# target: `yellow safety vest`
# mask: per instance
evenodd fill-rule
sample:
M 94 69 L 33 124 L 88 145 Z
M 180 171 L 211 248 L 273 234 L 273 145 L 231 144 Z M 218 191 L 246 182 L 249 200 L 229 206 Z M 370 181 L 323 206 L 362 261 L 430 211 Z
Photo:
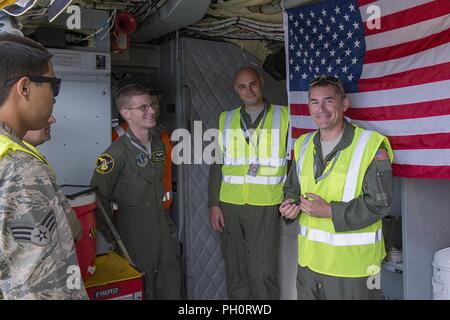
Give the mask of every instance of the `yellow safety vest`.
M 47 164 L 48 164 L 45 157 L 33 146 L 28 143 L 24 141 L 22 141 L 29 149 L 25 148 L 8 137 L 2 134 L 0 134 L 0 158 L 1 158 L 9 152 L 13 152 L 20 151 L 27 153 L 33 156 L 43 162 Z
M 247 143 L 240 124 L 241 118 L 241 107 L 228 112 L 222 112 L 219 119 L 219 144 L 223 153 L 222 180 L 220 194 L 220 201 L 237 205 L 247 204 L 259 206 L 275 205 L 281 203 L 283 196 L 282 188 L 286 177 L 287 170 L 286 147 L 286 140 L 289 122 L 289 113 L 286 106 L 270 105 L 255 131 Z M 250 166 L 258 166 L 257 174 L 250 174 Z
M 309 268 L 318 273 L 339 277 L 365 277 L 377 273 L 380 269 L 381 261 L 386 255 L 380 220 L 365 228 L 348 232 L 336 232 L 331 218 L 318 218 L 302 213 L 299 220 L 298 251 L 298 261 L 300 266 Z M 393 159 L 393 153 L 387 138 L 377 132 L 366 130 L 356 127 L 354 137 L 351 145 L 337 153 L 332 161 L 328 163 L 322 176 L 316 181 L 314 173 L 314 156 L 315 150 L 313 140 L 317 131 L 302 136 L 295 142 L 294 153 L 297 164 L 296 168 L 299 179 L 302 194 L 313 193 L 318 195 L 328 202 L 335 201 L 341 201 L 348 202 L 362 194 L 362 185 L 365 174 L 382 142 L 387 150 L 391 163 Z

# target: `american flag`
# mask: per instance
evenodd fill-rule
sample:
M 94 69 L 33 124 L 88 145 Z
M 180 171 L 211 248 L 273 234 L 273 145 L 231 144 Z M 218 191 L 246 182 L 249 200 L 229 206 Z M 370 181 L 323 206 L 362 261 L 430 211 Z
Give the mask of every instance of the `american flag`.
M 450 179 L 450 0 L 378 0 L 326 0 L 317 4 L 289 9 L 284 13 L 284 23 L 288 73 L 288 87 L 293 141 L 299 136 L 316 128 L 308 112 L 308 82 L 317 76 L 327 74 L 339 77 L 343 82 L 351 102 L 351 107 L 345 115 L 353 122 L 364 128 L 377 131 L 388 136 L 395 153 L 393 167 L 394 175 L 412 178 L 431 178 Z

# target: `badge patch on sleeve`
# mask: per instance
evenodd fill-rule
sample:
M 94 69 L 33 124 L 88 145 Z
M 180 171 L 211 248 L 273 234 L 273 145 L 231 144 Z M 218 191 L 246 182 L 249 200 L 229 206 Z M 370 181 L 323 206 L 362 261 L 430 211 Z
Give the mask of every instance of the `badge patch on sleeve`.
M 102 154 L 97 158 L 95 166 L 96 171 L 101 174 L 106 174 L 112 171 L 114 167 L 114 161 L 111 155 L 107 154 Z
M 388 160 L 389 158 L 389 156 L 386 150 L 380 149 L 376 152 L 375 159 L 376 160 Z
M 152 153 L 152 160 L 155 162 L 160 162 L 165 160 L 164 151 L 156 151 Z
M 40 246 L 45 246 L 49 244 L 51 240 L 53 232 L 56 226 L 56 219 L 53 210 L 51 210 L 44 216 L 40 222 L 33 226 L 29 225 L 17 225 L 10 227 L 11 232 L 14 238 L 18 242 L 28 242 Z

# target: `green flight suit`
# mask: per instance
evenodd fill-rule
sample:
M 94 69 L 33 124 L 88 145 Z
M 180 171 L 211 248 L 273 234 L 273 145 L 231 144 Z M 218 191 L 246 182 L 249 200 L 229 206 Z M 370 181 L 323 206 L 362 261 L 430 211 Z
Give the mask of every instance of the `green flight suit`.
M 278 204 L 269 206 L 237 205 L 220 201 L 220 191 L 222 179 L 222 164 L 211 164 L 209 172 L 208 201 L 209 207 L 220 206 L 224 216 L 224 230 L 221 236 L 221 248 L 225 264 L 228 298 L 232 300 L 279 300 L 278 276 L 278 261 L 280 234 L 279 229 L 279 219 Z M 249 114 L 242 107 L 241 112 L 241 129 L 243 121 L 248 128 L 256 129 L 263 117 L 264 112 L 260 112 L 253 123 Z M 265 108 L 269 107 L 270 103 L 266 101 Z
M 164 193 L 163 188 L 163 176 L 165 153 L 165 147 L 156 130 L 151 130 L 151 152 L 149 153 L 130 130 L 117 140 L 98 158 L 90 185 L 97 187 L 96 194 L 112 219 L 111 202 L 118 203 L 118 214 L 114 218 L 114 223 L 136 267 L 145 273 L 145 299 L 180 299 L 181 283 L 179 252 L 179 247 L 176 237 L 169 231 L 174 229 L 174 224 L 169 215 L 164 212 L 162 201 Z M 111 240 L 108 230 L 101 215 L 97 215 L 98 223 L 98 228 L 107 239 Z

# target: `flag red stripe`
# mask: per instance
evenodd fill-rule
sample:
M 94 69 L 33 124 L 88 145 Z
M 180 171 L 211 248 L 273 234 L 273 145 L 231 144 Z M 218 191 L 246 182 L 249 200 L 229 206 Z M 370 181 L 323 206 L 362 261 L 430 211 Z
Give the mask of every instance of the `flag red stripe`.
M 438 33 L 416 40 L 392 46 L 380 48 L 378 49 L 368 50 L 365 55 L 364 60 L 365 64 L 385 61 L 404 57 L 430 49 L 446 43 L 450 41 L 450 34 L 449 30 L 445 30 Z
M 414 135 L 412 136 L 388 136 L 389 140 L 393 149 L 398 150 L 405 150 L 428 149 L 450 149 L 450 133 L 439 133 L 437 134 Z
M 380 22 L 381 29 L 369 29 L 365 23 L 365 36 L 384 32 L 403 27 L 431 19 L 446 15 L 446 14 L 450 13 L 450 7 L 448 4 L 448 0 L 437 0 L 417 6 L 398 12 L 385 16 L 381 17 Z
M 411 70 L 380 77 L 359 80 L 358 85 L 359 92 L 376 91 L 399 88 L 429 83 L 431 82 L 442 81 L 450 79 L 450 62 Z
M 357 0 L 357 3 L 359 7 L 372 3 L 376 2 L 378 0 Z
M 314 129 L 307 129 L 292 127 L 292 136 L 293 138 L 297 138 L 302 135 L 309 132 L 314 131 Z
M 450 99 L 441 99 L 443 100 L 428 101 L 417 103 L 393 106 L 381 107 L 355 108 L 349 108 L 344 114 L 354 120 L 373 121 L 398 120 L 407 119 L 413 119 L 437 116 L 443 116 L 450 115 Z M 306 108 L 296 108 L 303 112 Z M 303 115 L 310 115 L 308 114 L 300 114 Z
M 290 108 L 291 115 L 299 115 L 308 116 L 310 115 L 309 111 L 308 106 L 307 104 L 291 104 L 291 110 Z
M 450 166 L 430 166 L 410 165 L 406 165 L 392 164 L 393 171 L 393 175 L 406 178 L 421 178 L 446 179 L 450 179 Z

